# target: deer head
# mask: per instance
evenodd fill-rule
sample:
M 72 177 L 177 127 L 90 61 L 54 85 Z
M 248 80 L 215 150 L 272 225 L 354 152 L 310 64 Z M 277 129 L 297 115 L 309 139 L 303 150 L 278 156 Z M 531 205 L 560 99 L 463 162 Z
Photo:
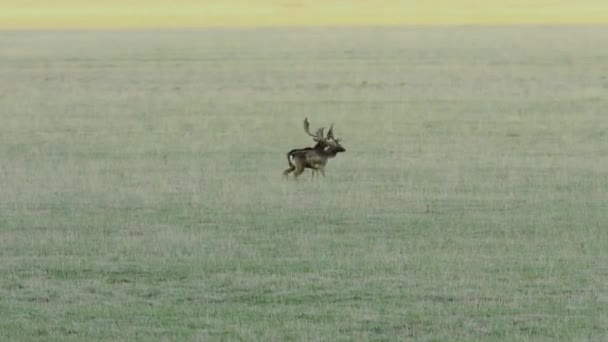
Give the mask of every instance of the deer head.
M 344 152 L 345 150 L 340 143 L 340 139 L 336 139 L 334 136 L 333 131 L 334 124 L 332 123 L 328 131 L 326 136 L 324 136 L 324 127 L 318 128 L 314 135 L 310 131 L 310 124 L 307 118 L 305 118 L 303 125 L 306 133 L 313 138 L 314 141 L 317 142 L 315 149 L 323 149 L 330 148 L 336 152 Z

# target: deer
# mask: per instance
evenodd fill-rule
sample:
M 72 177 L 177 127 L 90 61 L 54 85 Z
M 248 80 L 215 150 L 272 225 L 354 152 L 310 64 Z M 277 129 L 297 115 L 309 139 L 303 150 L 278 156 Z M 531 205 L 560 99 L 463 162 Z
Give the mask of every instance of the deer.
M 328 131 L 326 136 L 324 136 L 324 128 L 319 128 L 315 134 L 310 133 L 310 124 L 306 117 L 304 123 L 304 129 L 307 134 L 311 136 L 316 143 L 314 147 L 309 147 L 298 149 L 293 149 L 287 153 L 287 158 L 289 166 L 283 173 L 286 178 L 292 171 L 294 174 L 294 178 L 297 179 L 299 175 L 303 173 L 306 168 L 310 168 L 313 173 L 313 178 L 316 171 L 318 171 L 325 177 L 324 170 L 328 160 L 335 157 L 339 153 L 347 151 L 340 143 L 340 139 L 336 139 L 333 134 L 333 123 Z
M 294 155 L 302 151 L 306 151 L 315 150 L 321 152 L 329 146 L 323 134 L 325 128 L 319 128 L 314 134 L 310 133 L 310 124 L 307 118 L 305 118 L 303 123 L 304 131 L 310 136 L 311 136 L 316 143 L 315 146 L 296 149 L 293 149 L 287 153 L 288 165 L 293 166 L 291 161 Z M 311 165 L 307 164 L 303 167 L 307 168 L 311 168 L 313 178 L 317 171 L 318 170 Z

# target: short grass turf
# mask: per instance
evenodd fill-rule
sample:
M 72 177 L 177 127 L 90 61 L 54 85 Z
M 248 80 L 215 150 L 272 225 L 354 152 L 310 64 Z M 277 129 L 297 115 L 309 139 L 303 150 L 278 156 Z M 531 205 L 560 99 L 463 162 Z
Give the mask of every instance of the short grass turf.
M 0 32 L 0 339 L 5 341 L 134 340 L 327 340 L 510 340 L 608 340 L 608 49 L 606 28 L 455 28 L 215 30 L 123 32 Z M 289 149 L 313 144 L 300 125 L 307 116 L 314 128 L 335 122 L 335 132 L 348 150 L 329 162 L 325 178 L 312 180 L 309 170 L 298 181 L 281 179 Z

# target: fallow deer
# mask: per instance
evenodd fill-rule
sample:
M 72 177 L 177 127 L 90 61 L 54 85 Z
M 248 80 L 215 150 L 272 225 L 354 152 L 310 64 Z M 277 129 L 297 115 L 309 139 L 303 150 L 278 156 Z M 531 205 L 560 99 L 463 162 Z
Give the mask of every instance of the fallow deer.
M 292 166 L 293 165 L 291 161 L 294 155 L 298 153 L 303 151 L 316 150 L 321 152 L 329 146 L 323 134 L 325 128 L 319 128 L 314 134 L 310 133 L 310 123 L 306 117 L 303 123 L 303 127 L 306 133 L 313 138 L 316 143 L 314 147 L 308 147 L 296 149 L 293 149 L 287 153 L 288 165 Z M 313 178 L 317 171 L 318 170 L 309 164 L 304 166 L 307 168 L 311 168 Z
M 334 157 L 341 152 L 345 152 L 344 147 L 339 143 L 341 139 L 336 139 L 333 134 L 333 123 L 324 137 L 324 128 L 318 129 L 314 135 L 310 133 L 308 120 L 304 119 L 304 129 L 307 134 L 311 136 L 317 143 L 314 147 L 310 147 L 299 149 L 294 149 L 287 153 L 289 168 L 282 173 L 286 178 L 290 172 L 294 172 L 295 179 L 307 168 L 311 168 L 314 176 L 315 171 L 319 171 L 325 177 L 324 169 L 329 159 Z

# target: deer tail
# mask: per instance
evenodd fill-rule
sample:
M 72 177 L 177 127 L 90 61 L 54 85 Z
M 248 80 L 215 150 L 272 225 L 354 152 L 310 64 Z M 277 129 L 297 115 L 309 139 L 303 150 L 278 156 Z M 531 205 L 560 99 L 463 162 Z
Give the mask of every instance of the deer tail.
M 291 158 L 292 154 L 297 150 L 295 149 L 292 150 L 287 153 L 287 158 L 288 164 L 289 166 L 293 166 L 293 164 L 291 160 Z

